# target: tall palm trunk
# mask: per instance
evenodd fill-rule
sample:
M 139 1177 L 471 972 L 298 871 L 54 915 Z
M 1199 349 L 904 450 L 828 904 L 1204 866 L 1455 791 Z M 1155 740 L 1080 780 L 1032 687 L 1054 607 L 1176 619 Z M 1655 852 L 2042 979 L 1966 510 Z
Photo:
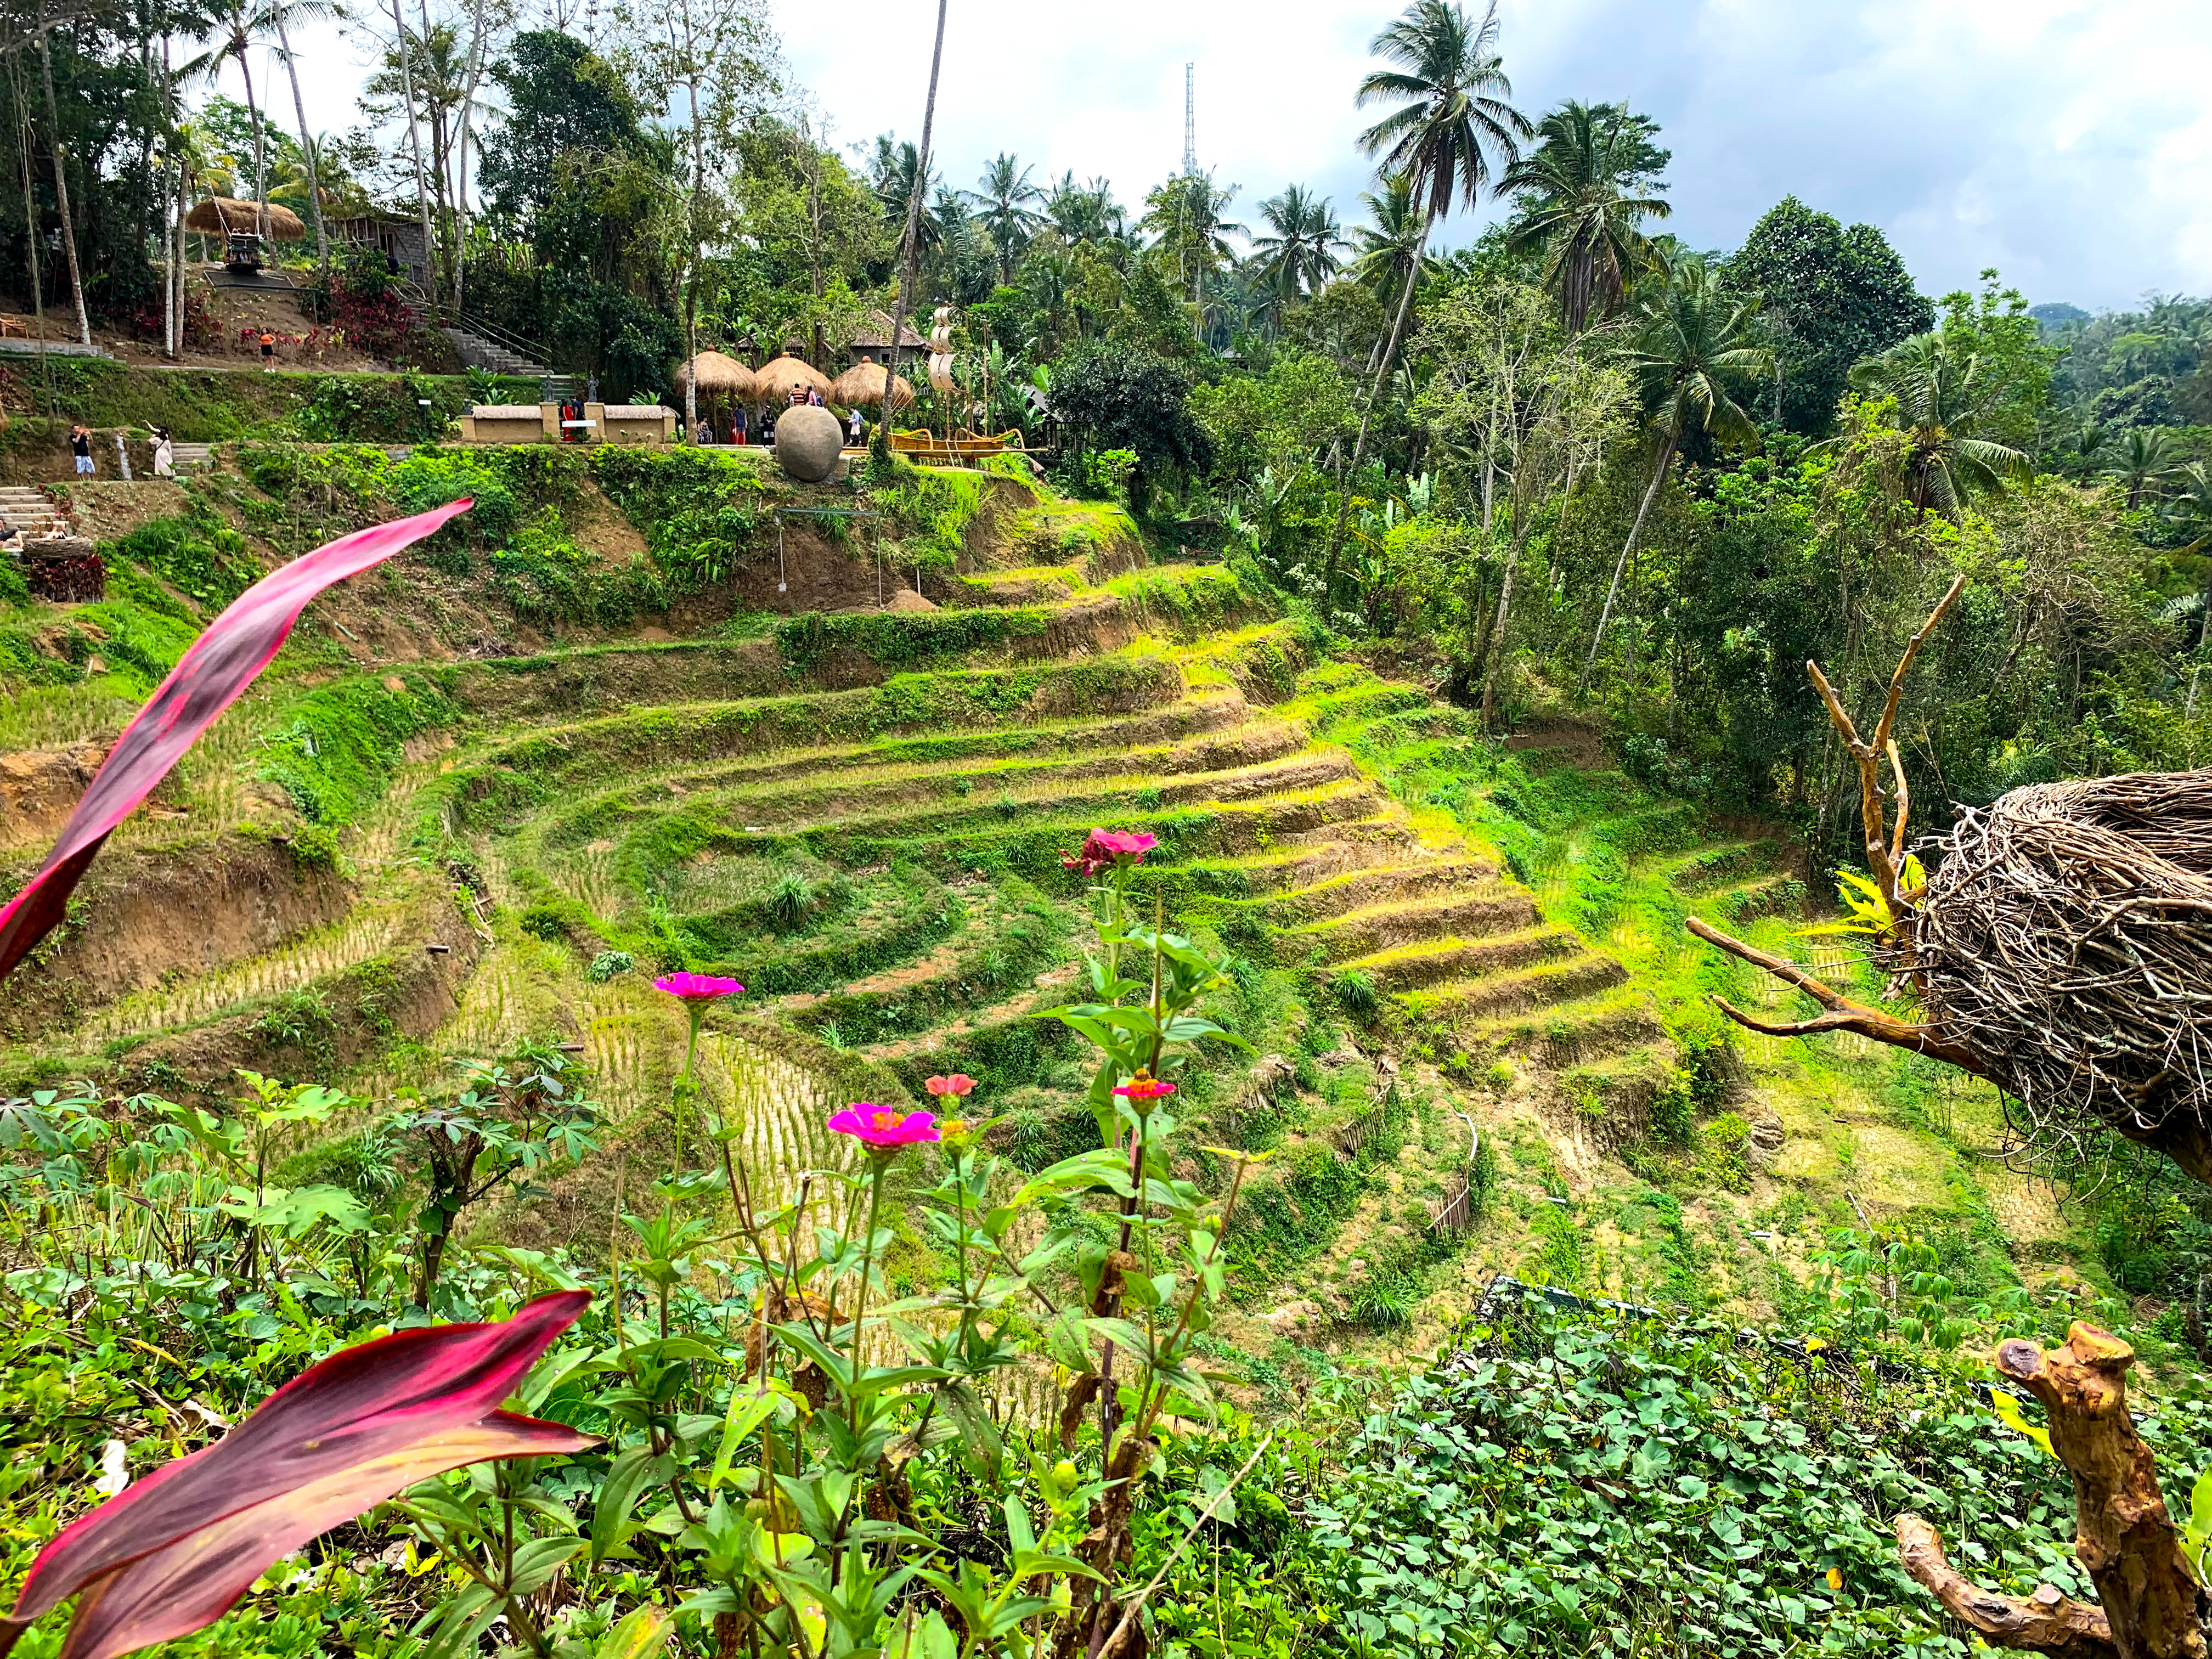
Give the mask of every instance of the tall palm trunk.
M 168 189 L 161 191 L 163 245 L 163 356 L 173 360 L 179 356 L 179 250 Z M 179 176 L 185 165 L 180 145 L 175 145 L 176 128 L 173 82 L 171 74 L 170 41 L 166 33 L 162 39 L 162 94 L 165 118 L 175 152 L 172 160 Z
M 52 68 L 48 27 L 41 27 L 39 36 L 44 93 L 52 132 L 52 147 L 58 208 L 81 344 L 90 346 L 91 339 L 67 180 L 67 159 Z
M 1323 605 L 1328 604 L 1348 514 L 1351 497 L 1364 454 L 1376 404 L 1400 347 L 1425 260 L 1426 245 L 1437 211 L 1433 199 L 1425 211 L 1421 233 L 1389 336 L 1365 403 L 1352 457 L 1343 478 L 1338 517 L 1325 553 L 1323 573 Z
M 272 8 L 280 47 L 290 82 L 307 173 L 310 216 L 316 240 L 319 267 L 326 276 L 330 268 L 330 253 L 320 198 L 317 149 L 308 125 L 295 57 L 289 46 L 288 24 L 282 0 Z
M 423 246 L 423 270 L 433 289 L 431 298 L 434 305 L 437 270 L 428 188 L 426 177 L 411 72 L 411 55 L 398 0 L 391 0 L 391 12 L 394 21 L 402 78 L 403 96 L 406 112 L 418 202 L 418 214 Z
M 256 179 L 257 234 L 265 240 L 270 234 L 268 205 L 267 169 L 265 166 L 264 123 L 250 70 L 249 44 L 242 29 L 234 40 L 234 54 L 240 65 L 250 118 L 253 142 Z
M 921 139 L 902 236 L 899 283 L 890 335 L 885 386 L 872 450 L 876 459 L 888 460 L 890 425 L 893 410 L 893 390 L 898 362 L 899 338 L 908 308 L 917 263 L 920 217 L 927 179 L 949 0 L 939 0 L 938 17 Z
M 1638 545 L 1650 513 L 1671 467 L 1681 433 L 1682 419 L 1679 410 L 1668 428 L 1665 443 L 1616 567 L 1575 692 L 1577 702 L 1583 696 L 1620 591 L 1625 570 Z
M 472 10 L 472 33 L 469 78 L 460 114 L 455 233 L 456 247 L 453 302 L 457 313 L 463 304 L 465 272 L 466 243 L 469 222 L 469 173 L 475 102 L 487 58 L 483 0 L 476 0 Z
M 688 441 L 696 433 L 698 413 L 696 369 L 698 303 L 703 260 L 703 212 L 705 179 L 699 84 L 696 78 L 686 83 L 689 95 L 693 158 L 693 173 L 690 222 L 691 255 L 685 288 L 684 326 L 686 354 L 684 437 Z M 687 57 L 695 64 L 697 61 L 696 45 L 687 40 Z

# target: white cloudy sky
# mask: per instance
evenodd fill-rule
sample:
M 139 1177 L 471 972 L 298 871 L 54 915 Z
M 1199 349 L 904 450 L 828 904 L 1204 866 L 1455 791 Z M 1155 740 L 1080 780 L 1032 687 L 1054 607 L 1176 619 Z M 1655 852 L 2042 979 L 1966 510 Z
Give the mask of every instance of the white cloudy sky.
M 2148 289 L 2212 291 L 2212 3 L 2185 0 L 1503 0 L 1503 49 L 1519 105 L 1534 113 L 1565 97 L 1626 100 L 1659 119 L 1674 153 L 1674 229 L 1695 246 L 1727 246 L 1783 194 L 1885 229 L 1927 293 L 1966 285 L 1991 264 L 2036 300 L 2126 307 Z M 1199 159 L 1241 187 L 1244 209 L 1294 179 L 1329 193 L 1349 220 L 1369 177 L 1352 142 L 1363 121 L 1351 98 L 1390 0 L 1038 0 L 1014 8 L 951 0 L 935 147 L 948 180 L 967 185 L 994 152 L 1009 149 L 1047 173 L 1107 174 L 1130 204 L 1181 161 L 1184 62 L 1196 62 Z M 890 130 L 918 137 L 934 7 L 920 0 L 774 0 L 793 72 L 843 142 Z M 305 50 L 313 123 L 343 128 L 361 55 L 335 39 Z

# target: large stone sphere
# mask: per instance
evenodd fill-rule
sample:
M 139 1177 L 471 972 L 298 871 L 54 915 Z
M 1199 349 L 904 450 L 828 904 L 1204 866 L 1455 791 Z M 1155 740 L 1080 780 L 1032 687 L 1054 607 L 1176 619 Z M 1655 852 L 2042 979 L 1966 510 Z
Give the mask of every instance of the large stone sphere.
M 775 451 L 779 465 L 787 476 L 805 483 L 823 483 L 832 477 L 842 448 L 844 426 L 826 406 L 799 405 L 779 413 L 775 422 Z

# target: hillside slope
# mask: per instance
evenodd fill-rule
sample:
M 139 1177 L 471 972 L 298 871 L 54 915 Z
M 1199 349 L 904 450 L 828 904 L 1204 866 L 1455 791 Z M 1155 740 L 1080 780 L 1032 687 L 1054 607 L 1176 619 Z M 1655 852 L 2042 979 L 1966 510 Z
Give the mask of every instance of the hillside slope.
M 1705 994 L 1774 1005 L 1774 994 L 1684 936 L 1693 912 L 1812 960 L 1791 849 L 1756 827 L 1725 834 L 1613 770 L 1570 724 L 1492 744 L 1463 714 L 1346 659 L 1224 567 L 1150 562 L 1125 518 L 1009 476 L 921 473 L 887 492 L 798 491 L 744 460 L 544 475 L 544 452 L 437 461 L 508 490 L 497 525 L 431 548 L 337 599 L 106 854 L 42 968 L 0 990 L 1 1066 L 19 1082 L 98 1074 L 126 1089 L 225 1093 L 236 1066 L 338 1081 L 364 1100 L 452 1087 L 458 1066 L 549 1036 L 579 1047 L 610 1120 L 600 1155 L 491 1231 L 530 1244 L 604 1239 L 617 1171 L 664 1159 L 684 1018 L 648 982 L 659 966 L 732 973 L 750 988 L 708 1043 L 708 1092 L 772 1182 L 832 1157 L 821 1119 L 842 1099 L 915 1100 L 933 1072 L 970 1073 L 1015 1158 L 1041 1166 L 1093 1135 L 1073 1039 L 1035 1014 L 1066 998 L 1087 901 L 1061 859 L 1100 823 L 1153 833 L 1142 887 L 1238 969 L 1211 1014 L 1253 1046 L 1186 1079 L 1187 1168 L 1212 1180 L 1209 1144 L 1271 1150 L 1233 1237 L 1241 1314 L 1222 1334 L 1248 1353 L 1431 1341 L 1498 1270 L 1577 1290 L 1791 1319 L 1827 1229 L 1867 1220 L 1924 1237 L 1968 1298 L 2027 1278 L 2080 1285 L 2085 1252 L 2047 1196 L 1976 1154 L 1998 1139 L 1990 1100 L 1849 1036 L 1788 1045 L 1724 1031 Z M 193 489 L 187 511 L 110 544 L 118 575 L 106 605 L 28 612 L 1 775 L 0 853 L 27 866 L 102 738 L 246 568 L 405 501 L 423 460 L 301 449 L 248 453 Z

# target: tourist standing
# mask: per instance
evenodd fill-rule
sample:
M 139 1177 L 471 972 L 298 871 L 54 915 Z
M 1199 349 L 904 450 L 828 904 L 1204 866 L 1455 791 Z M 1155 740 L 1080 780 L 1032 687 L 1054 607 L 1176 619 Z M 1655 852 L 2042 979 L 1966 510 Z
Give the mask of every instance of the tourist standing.
M 860 447 L 862 440 L 862 416 L 860 407 L 856 403 L 848 414 L 848 447 L 856 448 Z
M 259 337 L 259 346 L 264 372 L 274 372 L 276 337 L 273 331 L 264 328 Z
M 150 428 L 153 439 L 153 460 L 155 477 L 161 478 L 172 478 L 175 477 L 171 435 L 167 428 L 157 425 Z
M 92 454 L 89 428 L 80 422 L 71 428 L 70 444 L 76 475 L 79 477 L 95 477 L 95 464 Z
M 732 443 L 737 446 L 745 446 L 748 442 L 747 418 L 744 410 L 740 407 L 733 415 L 732 432 Z

